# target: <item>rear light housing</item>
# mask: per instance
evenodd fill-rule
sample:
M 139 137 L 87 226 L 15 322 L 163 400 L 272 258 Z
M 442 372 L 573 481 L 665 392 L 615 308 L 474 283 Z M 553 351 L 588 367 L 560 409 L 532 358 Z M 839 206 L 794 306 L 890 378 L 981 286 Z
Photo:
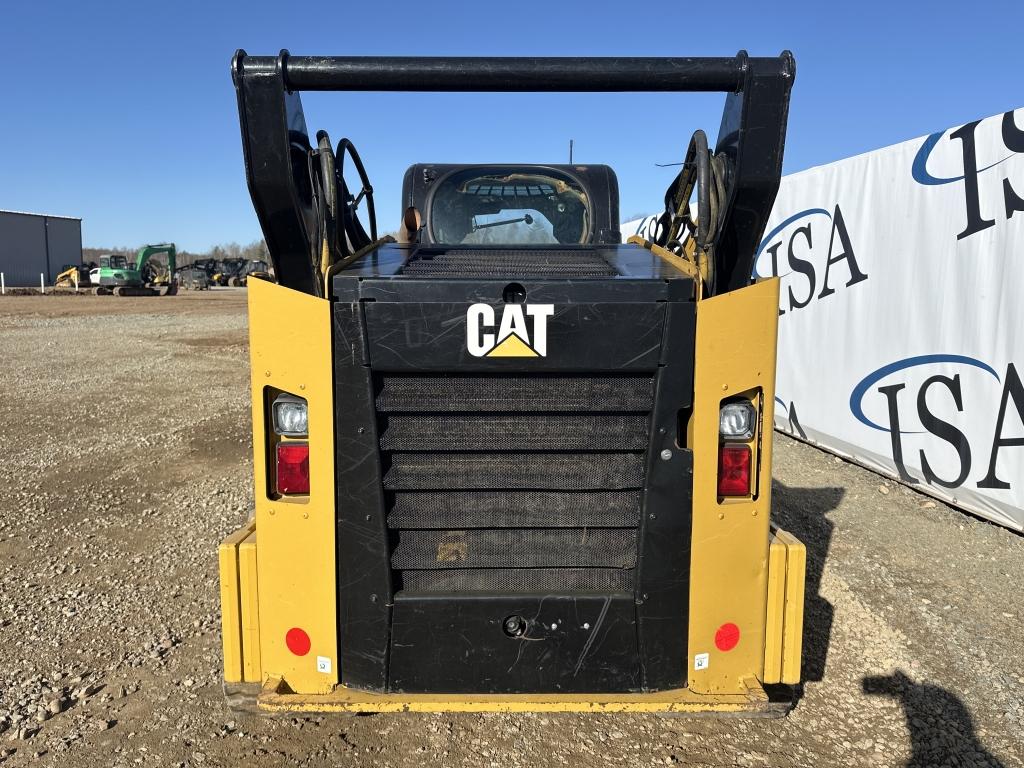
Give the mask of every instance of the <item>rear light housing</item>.
M 756 413 L 752 404 L 746 400 L 721 404 L 720 411 L 720 438 L 724 440 L 733 440 L 746 441 L 752 439 L 755 433 L 756 419 Z
M 305 399 L 289 394 L 280 394 L 274 399 L 272 406 L 274 431 L 277 435 L 289 437 L 305 437 L 308 433 L 308 407 Z
M 276 491 L 283 495 L 309 494 L 310 488 L 309 457 L 309 445 L 305 442 L 289 442 L 278 443 L 276 447 Z
M 749 445 L 742 443 L 722 443 L 719 448 L 718 491 L 719 496 L 727 497 L 748 496 L 751 492 L 752 462 L 752 452 Z

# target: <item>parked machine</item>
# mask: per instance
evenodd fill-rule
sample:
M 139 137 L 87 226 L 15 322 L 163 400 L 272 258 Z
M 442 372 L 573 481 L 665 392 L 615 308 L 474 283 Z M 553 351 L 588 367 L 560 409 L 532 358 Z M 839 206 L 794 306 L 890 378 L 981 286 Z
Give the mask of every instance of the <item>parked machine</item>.
M 273 276 L 269 265 L 266 261 L 259 259 L 248 259 L 237 272 L 229 281 L 229 285 L 243 287 L 247 286 L 250 278 L 273 281 Z
M 228 259 L 218 263 L 218 270 L 213 279 L 217 284 L 233 287 L 242 287 L 246 286 L 250 277 L 267 280 L 272 279 L 268 263 L 259 259 Z
M 753 260 L 779 185 L 794 60 L 788 52 L 776 58 L 586 59 L 251 57 L 239 50 L 232 62 L 248 184 L 278 281 L 249 284 L 255 498 L 254 518 L 220 545 L 224 678 L 229 697 L 273 711 L 618 711 L 765 714 L 786 711 L 789 687 L 800 679 L 805 551 L 801 543 L 771 523 L 771 473 L 778 279 L 751 281 Z M 692 134 L 681 171 L 668 189 L 656 237 L 620 243 L 617 181 L 607 165 L 415 164 L 404 175 L 400 236 L 378 238 L 372 188 L 353 142 L 307 135 L 300 97 L 300 91 L 724 91 L 726 95 L 720 134 L 712 151 L 702 130 Z M 699 221 L 690 214 L 691 196 L 699 200 Z
M 175 272 L 179 288 L 189 290 L 210 290 L 212 283 L 206 270 L 193 264 L 182 266 L 177 268 Z
M 192 262 L 191 267 L 196 270 L 200 270 L 205 273 L 209 281 L 209 285 L 212 286 L 217 284 L 215 277 L 218 273 L 218 263 L 216 259 L 210 258 L 197 259 Z
M 64 288 L 79 288 L 92 286 L 90 275 L 91 270 L 98 266 L 93 262 L 81 264 L 67 264 L 63 265 L 61 272 L 57 275 L 54 283 L 55 287 Z
M 216 286 L 227 286 L 231 288 L 244 288 L 249 282 L 249 278 L 257 278 L 261 280 L 273 280 L 269 265 L 261 259 L 202 259 L 196 263 L 205 267 L 210 276 L 210 282 Z
M 174 295 L 178 286 L 174 276 L 176 272 L 176 246 L 172 244 L 147 245 L 140 248 L 132 262 L 125 255 L 109 254 L 100 256 L 99 265 L 90 271 L 90 280 L 97 295 L 140 296 Z M 159 264 L 152 258 L 160 255 L 164 256 L 167 264 Z
M 228 286 L 231 275 L 235 269 L 234 262 L 241 262 L 241 259 L 236 260 L 226 259 L 224 260 L 210 260 L 213 262 L 211 280 L 214 285 L 221 286 Z

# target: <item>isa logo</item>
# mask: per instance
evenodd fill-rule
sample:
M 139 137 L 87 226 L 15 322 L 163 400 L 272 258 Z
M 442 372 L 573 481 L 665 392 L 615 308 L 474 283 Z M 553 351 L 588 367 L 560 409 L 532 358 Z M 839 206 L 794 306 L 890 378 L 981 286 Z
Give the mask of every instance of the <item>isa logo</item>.
M 788 402 L 776 395 L 774 399 L 776 404 L 775 413 L 775 422 L 778 428 L 781 423 L 781 427 L 785 432 L 788 428 L 789 433 L 795 435 L 804 440 L 809 439 L 800 422 L 797 412 L 797 404 L 793 401 Z
M 810 208 L 791 215 L 769 232 L 760 244 L 755 256 L 753 278 L 776 276 L 782 278 L 779 315 L 799 310 L 835 294 L 839 290 L 845 290 L 867 280 L 868 276 L 861 266 L 841 207 L 837 204 L 831 208 Z
M 1005 162 L 1024 153 L 1024 130 L 1016 124 L 1014 111 L 1008 111 L 998 118 L 974 121 L 949 132 L 938 132 L 927 137 L 916 154 L 911 172 L 914 181 L 925 186 L 956 185 L 962 190 L 966 225 L 956 236 L 956 240 L 963 240 L 996 225 L 997 219 L 1009 220 L 1015 213 L 1024 211 L 1024 200 L 1018 190 L 1024 191 L 1024 177 L 1012 181 Z
M 470 306 L 466 314 L 467 350 L 475 357 L 545 357 L 547 353 L 547 321 L 554 313 L 554 304 L 505 304 L 499 322 L 493 307 L 487 304 L 478 303 Z
M 851 394 L 849 406 L 854 417 L 867 428 L 888 433 L 892 459 L 903 481 L 911 484 L 920 482 L 952 489 L 971 484 L 980 489 L 1009 490 L 1023 479 L 1010 474 L 1001 474 L 998 467 L 1000 456 L 1008 451 L 1024 449 L 1024 385 L 1014 364 L 1010 362 L 1002 372 L 976 358 L 952 354 L 932 354 L 897 360 L 870 373 L 859 382 Z M 908 459 L 919 464 L 922 478 L 915 477 L 907 468 Z

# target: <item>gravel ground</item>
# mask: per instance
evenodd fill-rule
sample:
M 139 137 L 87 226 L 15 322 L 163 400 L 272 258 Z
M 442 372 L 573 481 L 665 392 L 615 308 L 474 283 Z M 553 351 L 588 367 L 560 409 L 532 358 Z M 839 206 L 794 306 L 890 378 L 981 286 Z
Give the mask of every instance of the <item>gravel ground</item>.
M 271 719 L 227 711 L 221 695 L 216 544 L 246 519 L 252 501 L 244 290 L 228 290 L 169 298 L 5 297 L 0 304 L 0 453 L 5 463 L 0 501 L 0 764 L 70 766 L 482 765 L 487 766 L 590 765 L 809 766 L 832 765 L 1024 765 L 1024 538 L 946 507 L 805 445 L 777 436 L 775 478 L 777 518 L 809 546 L 809 574 L 803 696 L 790 716 L 782 720 L 681 719 L 634 715 L 392 715 Z

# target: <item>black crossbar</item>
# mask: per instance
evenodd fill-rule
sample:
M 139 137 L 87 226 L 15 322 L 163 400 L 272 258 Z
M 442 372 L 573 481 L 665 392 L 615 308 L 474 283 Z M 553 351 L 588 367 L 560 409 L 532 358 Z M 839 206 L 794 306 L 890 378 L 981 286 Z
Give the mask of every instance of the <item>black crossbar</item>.
M 310 56 L 256 57 L 246 59 L 245 68 L 283 65 L 285 82 L 290 89 L 300 91 L 438 91 L 465 92 L 611 92 L 736 91 L 742 87 L 748 59 L 743 55 L 735 57 L 694 58 L 581 57 L 514 58 L 510 57 L 356 57 Z

